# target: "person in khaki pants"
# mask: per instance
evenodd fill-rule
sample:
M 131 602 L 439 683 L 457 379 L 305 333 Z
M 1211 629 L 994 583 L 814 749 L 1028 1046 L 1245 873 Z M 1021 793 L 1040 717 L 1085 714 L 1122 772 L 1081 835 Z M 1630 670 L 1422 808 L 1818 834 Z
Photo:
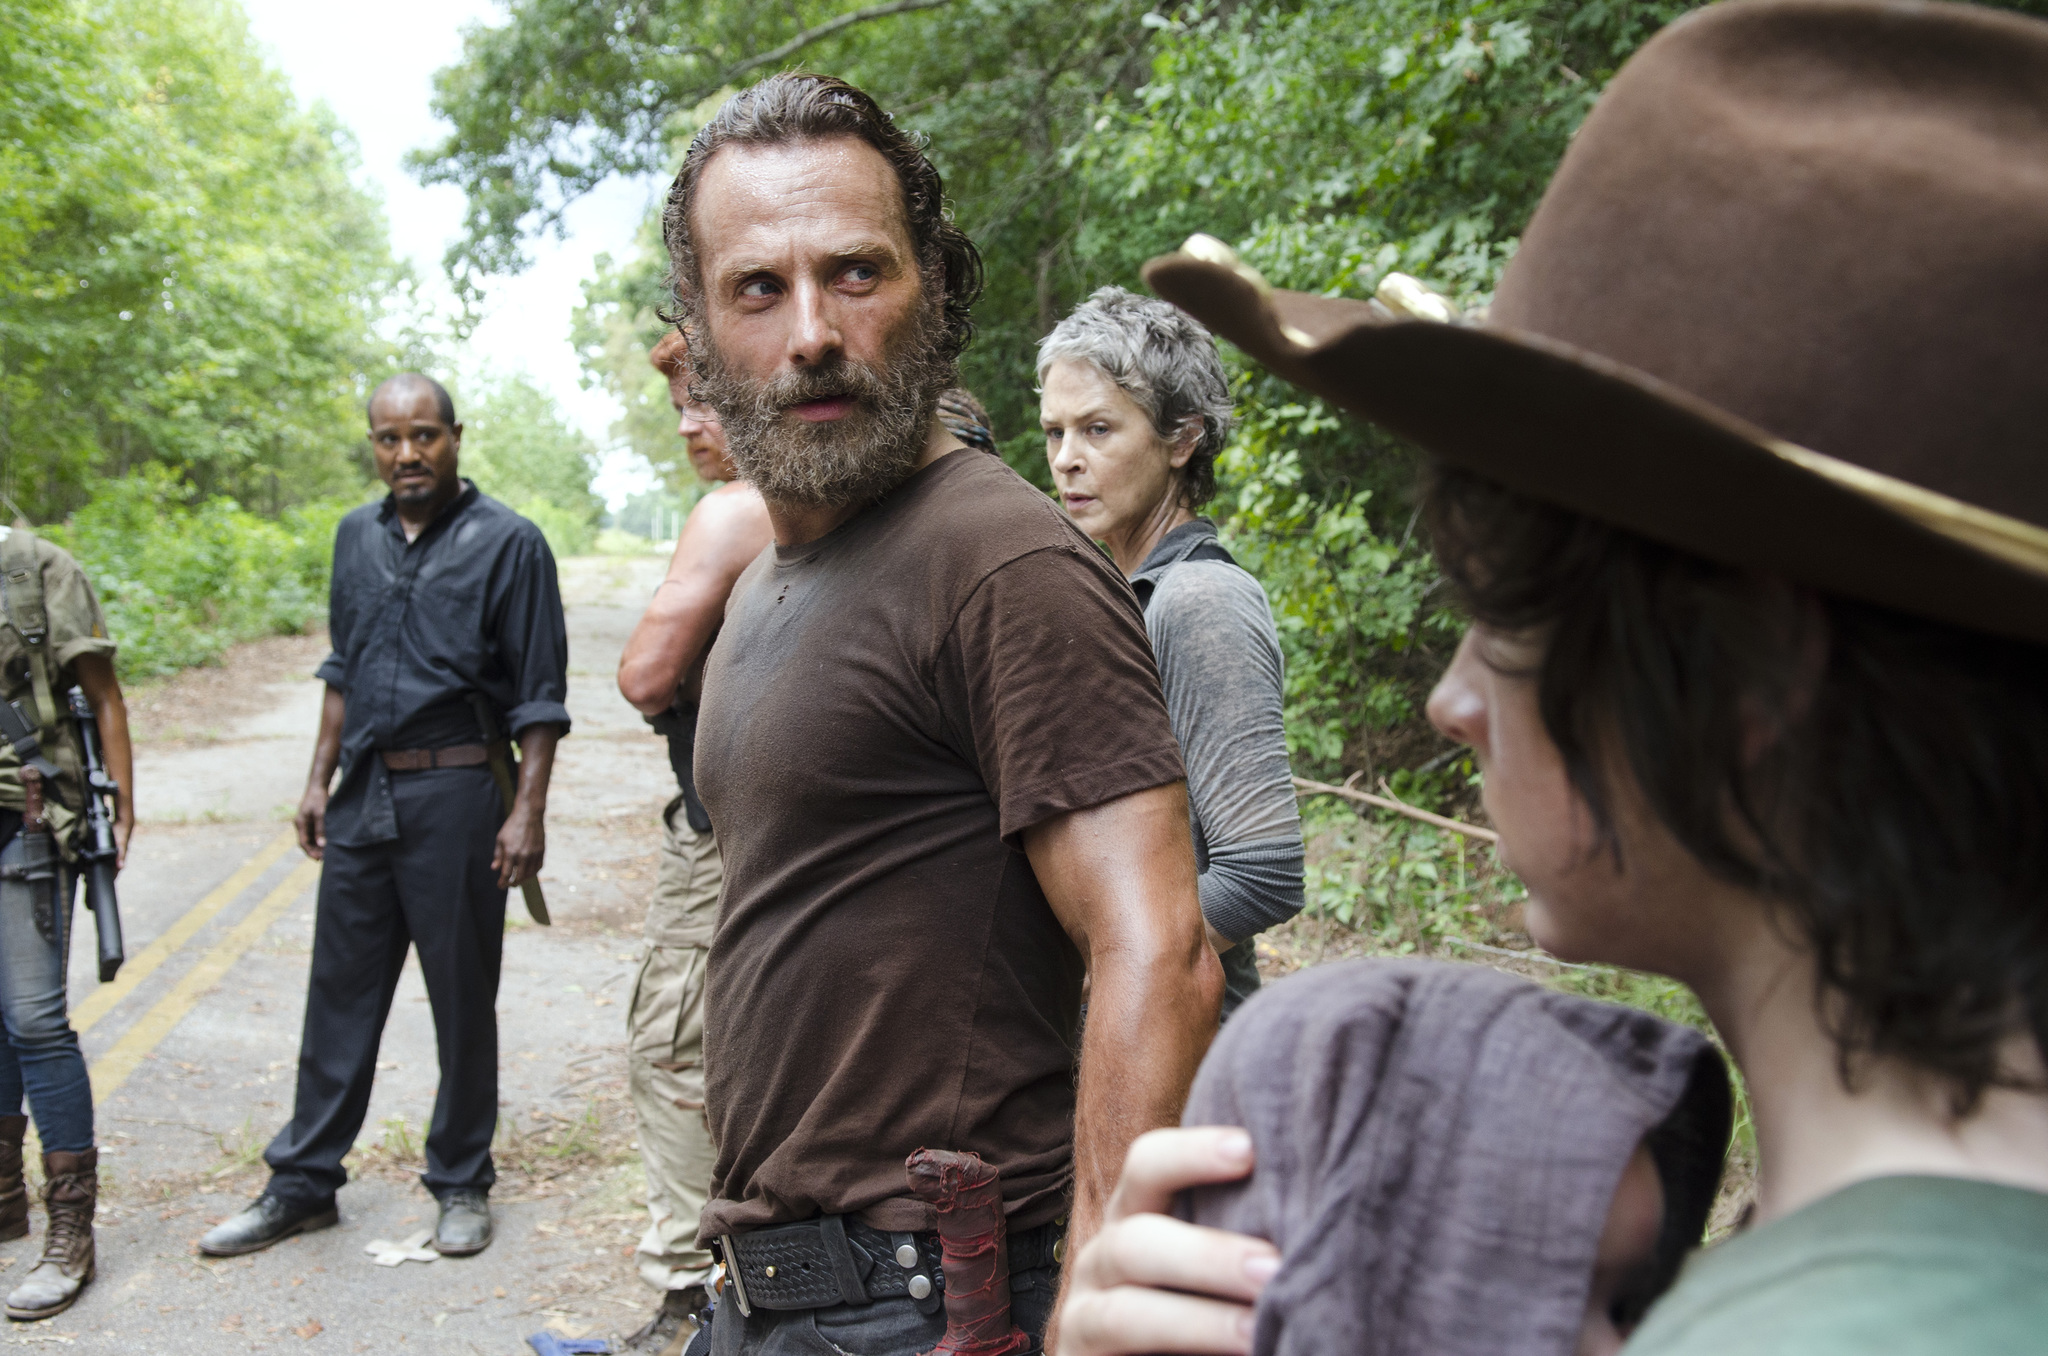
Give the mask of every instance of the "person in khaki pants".
M 632 1351 L 678 1353 L 691 1330 L 687 1322 L 703 1307 L 713 1258 L 695 1242 L 716 1156 L 704 1112 L 703 1028 L 706 966 L 724 873 L 715 830 L 695 792 L 691 771 L 696 711 L 703 666 L 736 578 L 772 539 L 765 507 L 753 487 L 737 482 L 717 416 L 690 398 L 688 357 L 680 334 L 670 333 L 649 357 L 667 379 L 693 467 L 701 479 L 716 486 L 692 510 L 679 536 L 669 570 L 624 650 L 618 676 L 620 691 L 667 739 L 680 793 L 664 809 L 661 863 L 644 933 L 646 949 L 628 1013 L 630 1082 L 647 1182 L 650 1224 L 638 1247 L 640 1276 L 663 1295 L 661 1307 L 626 1346 Z

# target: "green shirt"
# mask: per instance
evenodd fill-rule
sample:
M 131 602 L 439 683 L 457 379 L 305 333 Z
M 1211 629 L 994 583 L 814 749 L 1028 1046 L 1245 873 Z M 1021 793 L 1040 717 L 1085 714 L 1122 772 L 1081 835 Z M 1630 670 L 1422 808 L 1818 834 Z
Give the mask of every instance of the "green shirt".
M 2048 1351 L 2048 1195 L 1984 1181 L 1901 1175 L 1852 1184 L 1795 1213 L 1730 1239 L 1695 1257 L 1628 1343 L 1623 1356 L 1989 1356 Z

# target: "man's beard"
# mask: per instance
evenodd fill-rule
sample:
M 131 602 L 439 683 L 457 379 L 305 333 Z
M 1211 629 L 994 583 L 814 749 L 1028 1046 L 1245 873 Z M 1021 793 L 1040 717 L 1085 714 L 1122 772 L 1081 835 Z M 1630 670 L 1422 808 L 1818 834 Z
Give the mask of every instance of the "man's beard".
M 759 383 L 727 369 L 707 334 L 698 341 L 698 377 L 692 389 L 718 412 L 734 467 L 770 502 L 804 508 L 866 507 L 908 479 L 925 447 L 938 396 L 955 382 L 955 364 L 945 350 L 943 315 L 936 306 L 926 305 L 879 367 L 840 356 L 826 365 L 793 370 Z M 848 398 L 853 407 L 839 419 L 812 423 L 790 412 L 796 404 L 827 398 Z

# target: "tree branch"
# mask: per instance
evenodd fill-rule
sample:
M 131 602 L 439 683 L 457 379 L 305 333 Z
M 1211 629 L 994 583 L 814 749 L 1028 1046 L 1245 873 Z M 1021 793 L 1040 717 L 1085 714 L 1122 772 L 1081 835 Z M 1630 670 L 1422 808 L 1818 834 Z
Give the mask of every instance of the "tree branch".
M 898 14 L 941 7 L 952 0 L 887 0 L 840 16 L 802 32 L 784 43 L 766 52 L 738 63 L 726 70 L 720 85 L 729 84 L 736 77 L 761 66 L 779 62 L 810 45 L 856 24 Z
M 1330 795 L 1409 817 L 1438 828 L 1491 843 L 1498 843 L 1499 836 L 1496 831 L 1440 816 L 1388 796 L 1381 796 L 1357 790 L 1349 786 L 1337 786 L 1295 776 L 1292 780 L 1298 795 L 1311 794 Z

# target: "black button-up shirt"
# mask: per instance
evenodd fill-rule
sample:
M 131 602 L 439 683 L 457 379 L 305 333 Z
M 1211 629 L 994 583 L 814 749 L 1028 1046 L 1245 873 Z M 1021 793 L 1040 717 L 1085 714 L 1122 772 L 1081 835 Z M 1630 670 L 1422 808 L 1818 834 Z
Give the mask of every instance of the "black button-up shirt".
M 566 628 L 553 557 L 539 529 L 466 481 L 463 491 L 410 543 L 390 497 L 350 512 L 337 527 L 328 622 L 333 650 L 316 675 L 345 696 L 341 780 L 328 809 L 328 838 L 346 847 L 391 841 L 398 836 L 387 768 L 374 752 L 476 744 L 484 738 L 468 694 L 482 692 L 510 734 L 544 722 L 568 733 Z

